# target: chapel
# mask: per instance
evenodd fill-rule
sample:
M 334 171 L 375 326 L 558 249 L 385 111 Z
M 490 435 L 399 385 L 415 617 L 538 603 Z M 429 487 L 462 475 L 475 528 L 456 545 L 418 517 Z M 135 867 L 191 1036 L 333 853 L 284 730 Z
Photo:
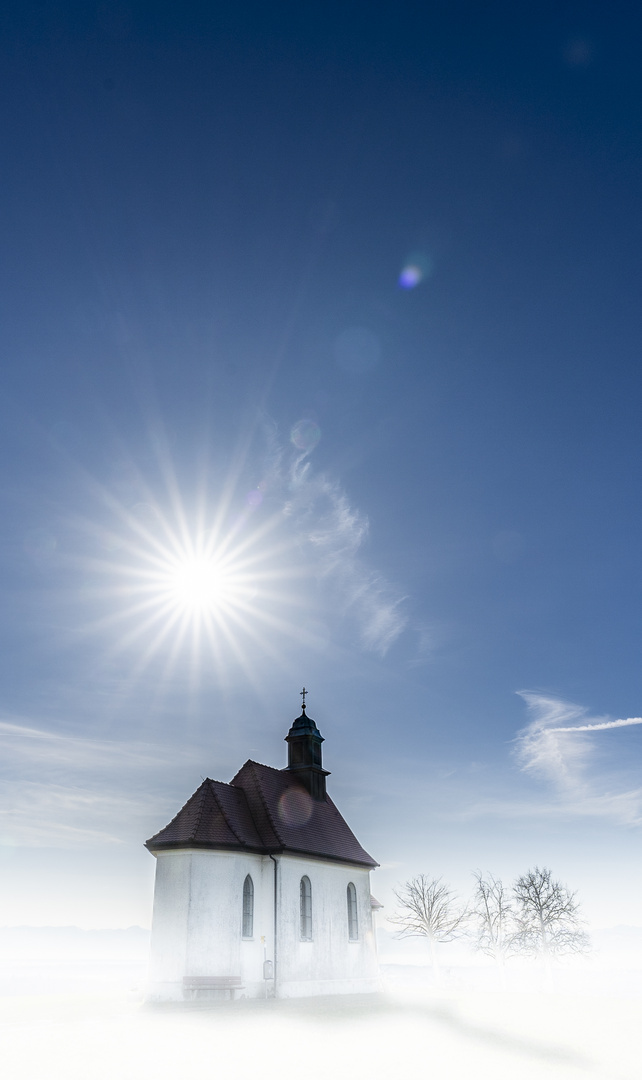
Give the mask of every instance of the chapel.
M 322 737 L 314 720 L 306 714 L 304 689 L 302 711 L 287 733 L 288 763 L 282 770 L 248 760 L 228 784 L 207 778 L 168 825 L 145 843 L 157 860 L 151 946 L 149 1001 L 177 1001 L 200 997 L 294 997 L 372 992 L 380 989 L 373 925 L 369 872 L 378 865 L 358 841 L 325 790 L 328 773 L 322 765 Z

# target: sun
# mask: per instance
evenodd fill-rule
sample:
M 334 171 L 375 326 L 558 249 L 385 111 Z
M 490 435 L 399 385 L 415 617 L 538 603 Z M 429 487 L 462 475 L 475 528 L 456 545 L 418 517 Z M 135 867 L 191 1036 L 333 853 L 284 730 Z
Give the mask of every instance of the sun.
M 174 602 L 177 608 L 187 613 L 213 613 L 235 601 L 235 575 L 220 562 L 209 556 L 186 556 L 168 569 L 166 587 L 167 599 Z
M 298 586 L 303 573 L 298 563 L 296 543 L 284 525 L 282 512 L 260 513 L 258 500 L 246 500 L 245 511 L 234 513 L 227 504 L 205 503 L 187 512 L 178 496 L 175 501 L 157 502 L 150 497 L 128 510 L 112 499 L 110 509 L 115 512 L 112 528 L 96 530 L 90 522 L 91 535 L 99 540 L 103 552 L 85 563 L 96 585 L 86 598 L 98 615 L 87 624 L 87 630 L 104 635 L 103 662 L 109 665 L 122 655 L 127 655 L 132 685 L 154 664 L 158 674 L 157 693 L 170 684 L 175 673 L 187 674 L 194 689 L 213 672 L 226 678 L 231 665 L 238 664 L 252 683 L 257 679 L 257 661 L 264 659 L 274 666 L 287 663 L 283 640 L 299 642 L 307 633 Z
M 100 664 L 111 670 L 115 666 L 126 672 L 126 685 L 132 687 L 153 674 L 154 694 L 161 695 L 183 678 L 193 691 L 217 679 L 222 686 L 234 670 L 242 670 L 247 681 L 258 688 L 264 670 L 289 669 L 292 646 L 316 642 L 319 623 L 309 616 L 309 567 L 302 554 L 300 536 L 285 511 L 279 479 L 266 478 L 245 492 L 245 467 L 242 461 L 218 477 L 210 477 L 204 464 L 202 477 L 181 485 L 173 460 L 162 448 L 155 485 L 131 465 L 139 501 L 129 504 L 107 487 L 92 481 L 91 493 L 99 502 L 94 514 L 74 520 L 74 528 L 83 530 L 84 548 L 77 562 L 83 574 L 83 588 L 77 593 L 86 613 L 82 631 L 100 639 Z

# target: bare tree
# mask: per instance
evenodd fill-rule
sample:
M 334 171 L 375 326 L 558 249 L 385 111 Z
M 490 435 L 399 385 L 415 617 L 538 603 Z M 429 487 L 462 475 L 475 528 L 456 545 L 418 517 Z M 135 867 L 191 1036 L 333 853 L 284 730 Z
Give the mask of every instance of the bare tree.
M 516 907 L 517 929 L 516 942 L 522 951 L 541 957 L 550 979 L 552 961 L 557 957 L 567 954 L 585 953 L 591 944 L 583 927 L 576 895 L 560 882 L 553 879 L 551 869 L 536 867 L 517 879 L 513 889 Z
M 515 912 L 515 907 L 501 880 L 488 873 L 484 876 L 478 869 L 474 874 L 476 886 L 471 909 L 471 916 L 474 920 L 476 933 L 476 947 L 494 959 L 498 966 L 503 986 L 505 979 L 504 968 L 508 958 L 519 950 Z
M 393 891 L 402 909 L 390 916 L 389 921 L 400 927 L 397 933 L 399 939 L 414 936 L 425 938 L 428 943 L 432 967 L 437 979 L 439 979 L 439 968 L 436 948 L 437 944 L 450 942 L 461 933 L 468 916 L 466 910 L 461 908 L 455 896 L 441 878 L 433 879 L 421 874 Z

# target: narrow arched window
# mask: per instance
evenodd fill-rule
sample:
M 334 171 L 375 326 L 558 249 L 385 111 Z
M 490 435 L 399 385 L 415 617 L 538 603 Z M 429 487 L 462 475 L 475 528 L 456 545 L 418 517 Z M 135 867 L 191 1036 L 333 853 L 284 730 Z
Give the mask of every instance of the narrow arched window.
M 347 887 L 347 902 L 348 924 L 348 932 L 349 940 L 358 940 L 358 925 L 357 898 L 356 889 L 354 884 L 350 882 Z
M 301 879 L 300 886 L 300 937 L 302 941 L 312 941 L 312 919 L 311 896 L 311 885 L 309 877 L 305 876 Z
M 245 938 L 251 938 L 253 934 L 254 889 L 252 877 L 248 874 L 245 879 L 243 887 L 243 909 L 242 936 Z

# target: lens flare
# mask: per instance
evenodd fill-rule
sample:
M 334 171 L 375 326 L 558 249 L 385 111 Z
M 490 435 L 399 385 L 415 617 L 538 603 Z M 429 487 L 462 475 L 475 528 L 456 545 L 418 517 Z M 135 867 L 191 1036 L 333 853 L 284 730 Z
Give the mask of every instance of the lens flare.
M 312 798 L 304 788 L 290 788 L 284 792 L 279 801 L 278 808 L 278 814 L 284 824 L 295 827 L 304 825 L 310 820 L 313 810 Z
M 398 283 L 400 287 L 406 290 L 414 289 L 427 277 L 431 275 L 433 267 L 430 257 L 422 253 L 412 253 L 405 261 L 399 276 Z
M 409 264 L 402 269 L 399 280 L 399 283 L 402 288 L 411 289 L 415 287 L 421 282 L 423 275 L 420 267 L 414 264 Z
M 305 452 L 309 452 L 316 447 L 321 436 L 321 431 L 317 424 L 311 419 L 302 419 L 293 426 L 291 433 L 291 440 L 294 446 L 298 449 Z

